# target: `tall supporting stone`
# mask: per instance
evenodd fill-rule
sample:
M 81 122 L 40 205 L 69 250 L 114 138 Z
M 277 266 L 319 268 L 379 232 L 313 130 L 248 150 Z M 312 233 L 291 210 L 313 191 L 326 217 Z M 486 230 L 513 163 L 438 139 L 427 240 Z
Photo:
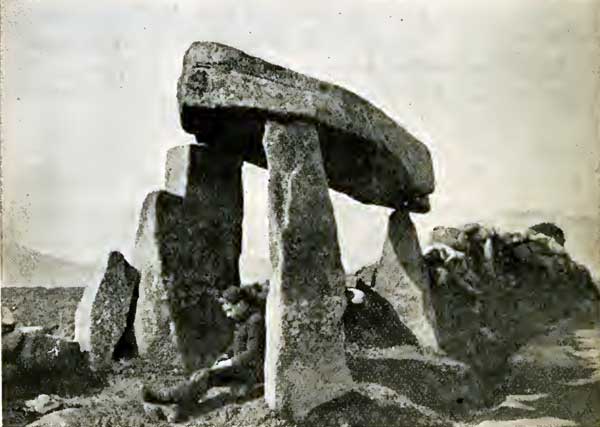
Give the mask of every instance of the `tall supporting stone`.
M 263 142 L 269 167 L 269 185 L 270 254 L 274 270 L 267 301 L 267 337 L 265 371 L 265 399 L 270 407 L 296 419 L 301 418 L 316 406 L 339 396 L 353 383 L 345 359 L 342 317 L 345 309 L 344 284 L 345 277 L 340 255 L 336 226 L 320 149 L 318 135 L 314 125 L 300 122 L 282 123 L 267 121 Z
M 436 350 L 439 348 L 436 332 L 435 317 L 430 295 L 430 281 L 422 255 L 417 233 L 407 210 L 397 210 L 390 215 L 383 253 L 378 265 L 375 288 L 377 292 L 390 302 L 403 323 L 411 329 L 419 341 L 420 345 Z
M 141 273 L 140 291 L 135 323 L 136 336 L 140 354 L 149 356 L 164 368 L 183 366 L 188 372 L 211 364 L 216 356 L 222 352 L 231 340 L 233 325 L 225 316 L 217 300 L 220 291 L 232 285 L 239 285 L 239 270 L 238 263 L 241 250 L 243 202 L 241 175 L 241 156 L 207 145 L 196 144 L 174 148 L 168 152 L 167 162 L 166 187 L 170 190 L 151 193 L 144 202 L 136 244 L 135 263 Z

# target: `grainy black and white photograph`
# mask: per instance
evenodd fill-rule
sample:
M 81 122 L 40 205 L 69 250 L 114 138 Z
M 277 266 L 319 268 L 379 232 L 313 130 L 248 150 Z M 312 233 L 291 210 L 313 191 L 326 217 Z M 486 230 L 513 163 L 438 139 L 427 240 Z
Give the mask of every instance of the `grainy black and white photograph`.
M 167 427 L 600 427 L 600 0 L 287 0 L 104 0 L 1 0 L 0 5 L 1 346 L 3 427 Z

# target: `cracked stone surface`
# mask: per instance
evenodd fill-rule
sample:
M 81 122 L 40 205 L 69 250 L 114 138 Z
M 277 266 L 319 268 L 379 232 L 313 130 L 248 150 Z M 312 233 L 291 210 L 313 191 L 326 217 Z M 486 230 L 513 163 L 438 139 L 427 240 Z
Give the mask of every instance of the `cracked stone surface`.
M 336 226 L 321 157 L 317 132 L 314 125 L 298 122 L 284 124 L 269 121 L 266 126 L 264 142 L 269 164 L 269 194 L 270 248 L 273 271 L 267 302 L 267 343 L 265 369 L 265 397 L 270 407 L 299 419 L 318 405 L 340 396 L 352 382 L 344 354 L 344 332 L 342 318 L 346 304 L 345 295 L 345 277 L 341 261 Z
M 109 255 L 105 272 L 101 280 L 97 283 L 91 283 L 86 289 L 76 312 L 76 320 L 75 339 L 79 342 L 82 350 L 90 352 L 90 361 L 94 368 L 101 369 L 110 364 L 116 345 L 125 332 L 127 325 L 127 319 L 135 289 L 139 284 L 140 276 L 138 271 L 130 265 L 121 253 L 114 251 Z
M 183 368 L 188 372 L 211 364 L 232 340 L 232 323 L 225 315 L 217 300 L 220 292 L 230 286 L 239 285 L 239 270 L 238 263 L 241 250 L 243 203 L 241 176 L 241 157 L 232 151 L 224 151 L 220 145 L 197 144 L 171 149 L 168 156 L 166 180 L 167 188 L 177 192 L 161 191 L 151 193 L 145 200 L 140 220 L 134 262 L 141 274 L 140 289 L 135 322 L 135 329 L 139 353 L 161 360 L 166 368 Z
M 403 324 L 413 331 L 421 346 L 435 350 L 439 349 L 435 316 L 431 301 L 430 281 L 427 269 L 423 258 L 417 233 L 408 211 L 404 210 L 394 211 L 390 216 L 382 256 L 377 265 L 374 290 L 391 303 Z

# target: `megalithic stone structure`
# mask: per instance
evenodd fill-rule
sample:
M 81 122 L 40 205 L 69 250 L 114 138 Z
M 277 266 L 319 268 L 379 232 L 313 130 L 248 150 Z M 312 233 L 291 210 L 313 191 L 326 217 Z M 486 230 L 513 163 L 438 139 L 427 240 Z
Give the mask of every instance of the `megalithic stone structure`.
M 246 135 L 244 148 L 244 159 L 261 167 L 267 167 L 260 140 L 261 130 L 266 119 L 307 121 L 316 125 L 321 145 L 323 161 L 329 185 L 332 189 L 345 193 L 361 202 L 414 211 L 428 210 L 427 195 L 434 190 L 433 168 L 428 148 L 383 112 L 362 98 L 338 86 L 315 79 L 250 56 L 232 47 L 210 42 L 195 42 L 186 52 L 178 87 L 178 95 L 181 124 L 188 133 L 204 135 L 224 126 L 238 129 Z
M 410 328 L 417 338 L 421 346 L 435 350 L 439 350 L 439 343 L 434 309 L 431 300 L 430 279 L 423 258 L 416 229 L 407 210 L 397 210 L 390 215 L 381 259 L 378 263 L 375 284 L 375 290 L 392 304 L 401 321 Z
M 314 125 L 300 122 L 293 122 L 285 124 L 269 121 L 266 125 L 264 142 L 269 168 L 269 185 L 270 252 L 274 270 L 267 300 L 267 337 L 265 375 L 265 398 L 270 407 L 300 419 L 312 409 L 348 391 L 352 381 L 345 359 L 342 317 L 345 309 L 345 275 L 341 261 L 334 216 L 321 156 L 317 132 Z
M 428 196 L 434 189 L 433 169 L 428 148 L 376 107 L 360 97 L 342 88 L 269 63 L 219 43 L 199 42 L 193 44 L 185 54 L 182 73 L 177 85 L 181 125 L 199 141 L 240 153 L 244 160 L 269 169 L 269 198 L 271 255 L 274 271 L 267 303 L 267 345 L 265 393 L 268 405 L 299 419 L 314 407 L 341 394 L 352 384 L 343 351 L 344 276 L 328 187 L 347 194 L 359 201 L 393 208 L 399 211 L 425 212 L 429 210 Z
M 213 146 L 195 144 L 171 149 L 167 157 L 166 187 L 170 190 L 151 193 L 144 202 L 136 244 L 135 263 L 141 274 L 140 289 L 135 324 L 136 337 L 140 354 L 150 356 L 159 365 L 165 367 L 183 367 L 188 372 L 211 364 L 232 340 L 233 324 L 224 314 L 218 301 L 219 292 L 231 285 L 239 285 L 238 263 L 241 249 L 243 202 L 241 179 L 241 155 Z

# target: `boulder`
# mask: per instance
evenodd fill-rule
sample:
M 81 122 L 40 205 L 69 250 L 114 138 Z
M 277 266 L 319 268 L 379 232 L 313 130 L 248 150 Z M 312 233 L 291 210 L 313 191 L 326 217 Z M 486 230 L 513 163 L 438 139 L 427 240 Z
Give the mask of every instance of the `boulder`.
M 344 313 L 343 319 L 345 335 L 345 346 L 355 345 L 368 348 L 386 348 L 397 346 L 407 345 L 419 347 L 418 340 L 407 326 L 402 323 L 390 302 L 366 285 L 359 279 L 356 284 L 356 288 L 346 289 L 349 302 Z M 363 299 L 356 301 L 350 294 L 355 289 L 363 293 Z
M 417 233 L 408 211 L 404 210 L 397 210 L 390 215 L 386 237 L 381 258 L 377 265 L 374 284 L 374 290 L 385 299 L 390 302 L 402 323 L 408 327 L 416 336 L 421 346 L 435 351 L 439 348 L 435 315 L 431 303 L 429 274 L 422 255 Z
M 41 414 L 45 414 L 49 412 L 58 410 L 62 405 L 62 399 L 59 397 L 54 395 L 50 396 L 46 394 L 41 394 L 34 399 L 29 400 L 25 402 L 25 406 L 27 407 L 29 412 L 35 412 Z
M 434 190 L 433 170 L 429 150 L 404 128 L 396 123 L 382 111 L 357 95 L 342 88 L 269 63 L 228 46 L 210 42 L 195 42 L 186 52 L 178 87 L 178 95 L 181 123 L 185 130 L 202 138 L 225 127 L 236 129 L 238 133 L 237 139 L 244 142 L 244 159 L 265 168 L 267 162 L 260 141 L 265 121 L 270 120 L 292 121 L 297 120 L 313 123 L 316 127 L 321 145 L 323 162 L 329 185 L 335 190 L 345 193 L 361 202 L 405 209 L 428 210 L 427 195 Z
M 133 324 L 127 324 L 130 308 L 135 309 L 135 302 L 131 303 L 137 286 L 138 288 L 140 276 L 137 270 L 130 265 L 121 253 L 114 251 L 109 255 L 105 272 L 100 282 L 88 285 L 76 312 L 76 321 L 75 340 L 79 343 L 82 350 L 89 352 L 91 365 L 98 370 L 110 366 L 116 346 L 125 333 L 128 326 L 132 328 Z
M 230 286 L 239 284 L 239 258 L 241 250 L 243 203 L 243 193 L 241 179 L 241 156 L 228 143 L 217 144 L 228 140 L 229 136 L 225 130 L 211 144 L 177 147 L 169 151 L 167 166 L 167 187 L 176 192 L 162 191 L 152 193 L 146 198 L 142 210 L 135 250 L 134 263 L 141 273 L 138 304 L 135 321 L 135 333 L 140 354 L 150 356 L 167 369 L 182 367 L 190 372 L 213 363 L 215 359 L 232 341 L 233 324 L 224 314 L 218 299 L 221 291 Z
M 413 346 L 397 346 L 386 348 L 365 348 L 358 345 L 349 345 L 346 349 L 347 360 L 354 380 L 361 383 L 373 383 L 390 389 L 405 396 L 413 402 L 454 418 L 464 418 L 475 411 L 484 408 L 486 404 L 486 394 L 475 372 L 465 364 L 450 358 L 425 352 Z
M 342 319 L 346 303 L 344 293 L 345 279 L 337 237 L 336 225 L 319 147 L 318 135 L 314 125 L 298 122 L 287 123 L 267 122 L 264 141 L 269 167 L 269 195 L 270 249 L 273 272 L 266 305 L 267 339 L 265 369 L 265 398 L 269 407 L 295 419 L 300 419 L 315 407 L 344 393 L 352 382 L 344 357 L 344 333 Z
M 3 337 L 3 373 L 2 377 L 3 389 L 3 394 L 8 400 L 33 397 L 41 393 L 50 394 L 70 395 L 86 392 L 92 387 L 101 384 L 101 377 L 91 372 L 87 353 L 81 352 L 78 343 L 55 336 L 46 334 L 39 328 L 29 328 L 22 330 L 18 329 L 10 335 L 19 334 L 14 336 L 14 343 L 9 348 L 5 347 L 5 341 Z
M 85 287 L 56 287 L 52 288 L 40 287 L 1 287 L 2 306 L 11 310 L 15 318 L 20 326 L 43 326 L 53 334 L 70 340 L 74 338 L 75 322 L 75 312 L 84 292 Z

